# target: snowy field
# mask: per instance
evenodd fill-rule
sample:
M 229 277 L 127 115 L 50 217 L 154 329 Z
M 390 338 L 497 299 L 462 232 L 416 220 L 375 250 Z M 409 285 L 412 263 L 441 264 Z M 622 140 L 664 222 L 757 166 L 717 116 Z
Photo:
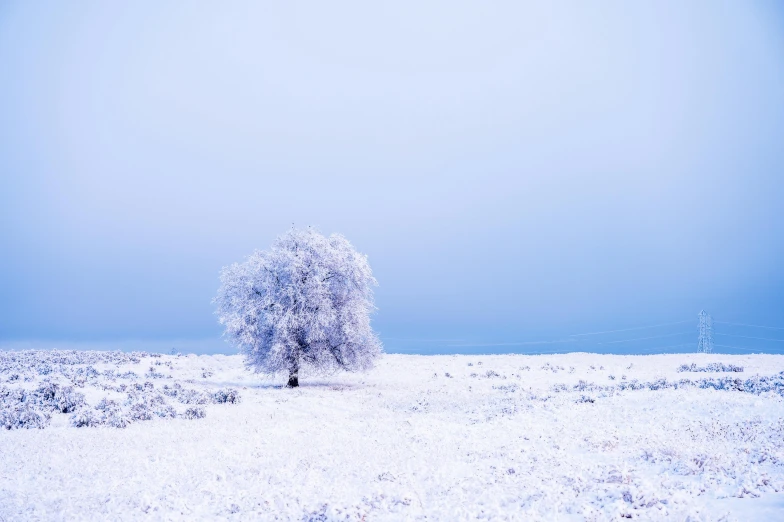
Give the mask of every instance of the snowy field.
M 299 390 L 282 388 L 283 378 L 268 381 L 245 370 L 239 356 L 157 356 L 111 352 L 0 352 L 0 497 L 0 520 L 398 520 L 784 520 L 784 355 L 688 355 L 626 356 L 582 354 L 557 355 L 435 356 L 385 355 L 370 373 L 314 377 L 301 373 Z

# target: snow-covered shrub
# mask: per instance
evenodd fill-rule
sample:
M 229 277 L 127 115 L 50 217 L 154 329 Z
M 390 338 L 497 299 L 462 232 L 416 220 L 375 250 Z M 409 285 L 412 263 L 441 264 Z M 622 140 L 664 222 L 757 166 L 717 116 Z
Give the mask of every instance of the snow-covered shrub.
M 178 401 L 184 404 L 206 404 L 212 402 L 211 398 L 208 394 L 191 389 L 183 389 L 178 393 L 176 397 Z
M 131 421 L 129 416 L 116 401 L 103 398 L 95 407 L 96 412 L 94 425 L 106 425 L 119 428 L 125 428 Z
M 130 423 L 130 419 L 125 415 L 119 411 L 117 412 L 113 412 L 109 414 L 102 418 L 102 424 L 112 427 L 119 428 L 125 428 Z
M 48 375 L 53 372 L 58 371 L 65 374 L 64 368 L 68 367 L 100 364 L 121 364 L 138 363 L 144 356 L 149 358 L 150 354 L 141 352 L 127 353 L 116 351 L 88 351 L 66 350 L 32 350 L 10 351 L 0 350 L 0 373 L 8 373 L 15 372 L 22 374 L 29 372 L 39 375 Z M 92 371 L 97 375 L 93 367 Z
M 84 404 L 84 395 L 73 391 L 73 388 L 69 386 L 63 387 L 51 382 L 44 382 L 30 397 L 36 404 L 42 408 L 62 413 L 71 413 L 79 406 Z
M 191 405 L 238 403 L 241 396 L 235 388 L 225 388 L 216 390 L 202 389 L 185 389 L 178 383 L 156 387 L 153 381 L 133 382 L 139 376 L 134 372 L 119 369 L 119 364 L 139 362 L 138 354 L 133 356 L 118 352 L 40 351 L 7 352 L 0 351 L 0 424 L 3 429 L 42 428 L 49 426 L 53 414 L 69 414 L 69 425 L 77 427 L 105 426 L 112 427 L 124 427 L 131 423 L 163 418 L 176 418 L 182 416 L 171 403 L 175 400 L 180 403 Z M 112 394 L 89 406 L 85 401 L 85 395 L 77 390 L 88 386 Z M 96 369 L 92 363 L 118 364 L 118 369 Z M 154 356 L 151 367 L 172 366 L 170 362 L 162 362 Z M 117 379 L 132 379 L 132 381 L 117 383 Z M 126 395 L 124 399 L 117 399 L 117 393 Z
M 157 418 L 177 418 L 177 411 L 167 403 L 165 397 L 159 393 L 150 391 L 142 387 L 142 393 L 134 388 L 129 392 L 128 397 L 122 404 L 110 399 L 104 398 L 96 405 L 94 409 L 82 408 L 75 412 L 70 419 L 71 426 L 82 427 L 107 426 L 122 428 L 133 422 L 148 421 Z
M 758 395 L 762 393 L 772 392 L 784 397 L 784 371 L 774 376 L 755 376 L 744 381 L 738 378 L 725 377 L 720 379 L 702 379 L 696 383 L 698 387 L 705 389 L 710 388 L 718 390 L 740 391 Z
M 132 404 L 129 410 L 129 415 L 130 420 L 135 421 L 145 421 L 150 420 L 154 418 L 154 414 L 149 405 L 145 402 L 139 402 Z
M 165 383 L 162 389 L 162 394 L 172 397 L 176 397 L 177 393 L 182 389 L 182 385 L 176 382 L 171 386 Z
M 229 388 L 227 389 L 221 389 L 217 391 L 213 394 L 213 402 L 217 404 L 228 403 L 234 404 L 240 402 L 240 395 L 236 390 Z
M 88 409 L 82 409 L 73 414 L 70 418 L 70 422 L 71 426 L 78 427 L 89 427 L 96 426 L 100 424 L 98 417 L 94 412 Z
M 644 387 L 650 390 L 657 390 L 666 388 L 671 387 L 667 380 L 662 378 L 652 382 L 645 384 Z M 638 384 L 637 380 L 633 380 L 631 384 L 632 386 L 636 386 Z
M 183 417 L 187 419 L 198 419 L 205 418 L 206 414 L 204 409 L 200 407 L 192 407 L 194 408 L 189 408 L 184 412 Z
M 772 376 L 755 376 L 745 380 L 738 378 L 727 377 L 716 379 L 705 378 L 694 381 L 687 379 L 682 379 L 678 381 L 669 381 L 663 378 L 648 382 L 640 382 L 636 379 L 629 382 L 621 382 L 615 385 L 604 386 L 598 385 L 581 380 L 578 384 L 570 387 L 563 384 L 556 384 L 551 389 L 556 392 L 562 392 L 573 391 L 577 392 L 592 391 L 613 392 L 617 390 L 621 391 L 630 390 L 649 390 L 676 389 L 692 387 L 722 391 L 735 391 L 755 394 L 774 393 L 784 397 L 784 371 Z
M 150 366 L 149 370 L 145 375 L 145 377 L 149 378 L 158 379 L 166 378 L 166 375 L 156 371 L 154 367 L 155 366 Z
M 155 414 L 160 418 L 177 418 L 177 412 L 171 405 L 165 404 L 155 410 Z
M 51 416 L 47 413 L 35 410 L 28 404 L 22 403 L 13 406 L 3 407 L 0 411 L 0 427 L 8 430 L 13 429 L 34 429 L 32 428 L 42 429 L 48 426 Z
M 298 371 L 304 365 L 321 372 L 343 369 L 352 371 L 369 369 L 381 352 L 381 343 L 370 325 L 370 315 L 374 309 L 372 289 L 377 283 L 371 272 L 366 256 L 359 254 L 347 240 L 340 235 L 324 236 L 311 229 L 303 230 L 292 229 L 275 241 L 270 251 L 253 253 L 245 262 L 225 268 L 221 274 L 221 286 L 215 299 L 219 321 L 225 328 L 225 335 L 245 355 L 247 364 L 256 371 L 270 374 L 288 372 L 290 386 L 298 386 Z
M 50 412 L 69 413 L 84 404 L 84 396 L 80 393 L 75 393 L 71 387 L 63 387 L 50 382 L 46 382 L 33 391 L 28 391 L 21 388 L 12 389 L 4 387 L 0 388 L 0 425 L 7 429 L 22 428 L 42 428 L 48 425 L 51 417 Z
M 41 384 L 35 391 L 34 394 L 39 402 L 43 404 L 50 405 L 53 401 L 58 389 L 58 385 L 54 383 L 46 381 Z
M 3 386 L 0 386 L 0 404 L 5 405 L 14 405 L 21 402 L 25 401 L 27 395 L 24 389 L 20 388 L 11 388 Z
M 705 366 L 698 366 L 694 363 L 690 364 L 691 365 L 684 364 L 677 368 L 678 372 L 734 372 L 739 373 L 744 371 L 744 367 L 730 364 L 716 363 L 710 363 Z
M 579 380 L 577 385 L 574 386 L 574 389 L 578 391 L 584 391 L 589 386 L 586 380 Z
M 546 362 L 541 368 L 541 369 L 546 371 L 548 370 L 553 372 L 554 373 L 558 373 L 559 370 L 563 371 L 565 367 L 556 365 L 552 365 L 548 362 Z
M 230 388 L 220 389 L 212 394 L 191 389 L 185 389 L 178 382 L 171 386 L 165 385 L 162 389 L 162 393 L 167 396 L 178 399 L 176 400 L 183 404 L 197 404 L 201 405 L 205 404 L 214 403 L 218 404 L 223 403 L 236 403 L 240 401 L 240 396 L 237 390 Z
M 151 391 L 155 388 L 154 387 L 153 383 L 147 381 L 142 384 L 143 383 L 136 383 L 132 386 L 136 391 L 147 392 Z
M 78 392 L 74 392 L 72 387 L 68 386 L 69 387 L 59 387 L 55 392 L 52 403 L 58 412 L 63 413 L 71 413 L 78 407 L 84 404 L 84 395 Z
M 117 406 L 116 401 L 107 398 L 103 398 L 95 407 L 96 410 L 105 411 L 103 412 L 114 410 Z
M 158 415 L 157 411 L 168 406 L 167 398 L 158 391 L 151 392 L 147 391 L 140 392 L 134 389 L 128 388 L 126 399 L 118 404 L 129 419 L 134 420 L 149 420 Z

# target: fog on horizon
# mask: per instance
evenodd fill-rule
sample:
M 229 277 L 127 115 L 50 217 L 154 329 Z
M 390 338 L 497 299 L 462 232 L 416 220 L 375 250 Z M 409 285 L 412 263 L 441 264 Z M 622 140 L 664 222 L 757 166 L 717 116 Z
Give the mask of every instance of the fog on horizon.
M 66 3 L 10 1 L 0 7 L 0 346 L 149 346 L 231 352 L 222 342 L 212 306 L 220 269 L 269 244 L 292 224 L 345 235 L 368 258 L 378 281 L 375 326 L 388 351 L 427 353 L 590 351 L 650 352 L 696 349 L 697 312 L 705 308 L 715 319 L 717 351 L 783 351 L 784 343 L 784 10 L 774 2 L 511 2 L 265 3 Z

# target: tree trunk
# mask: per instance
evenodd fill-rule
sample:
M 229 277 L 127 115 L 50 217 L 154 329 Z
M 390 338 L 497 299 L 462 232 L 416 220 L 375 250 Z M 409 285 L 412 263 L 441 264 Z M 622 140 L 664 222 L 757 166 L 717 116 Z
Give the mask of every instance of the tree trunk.
M 291 387 L 291 388 L 299 386 L 298 379 L 299 362 L 299 358 L 297 356 L 292 362 L 289 372 L 289 379 L 286 387 Z

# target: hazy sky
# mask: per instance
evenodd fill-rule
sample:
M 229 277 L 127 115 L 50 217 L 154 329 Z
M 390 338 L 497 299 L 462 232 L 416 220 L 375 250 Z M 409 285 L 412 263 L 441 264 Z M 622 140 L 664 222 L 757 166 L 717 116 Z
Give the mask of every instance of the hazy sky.
M 567 335 L 681 321 L 689 323 L 601 339 L 643 339 L 611 347 L 633 350 L 695 342 L 696 313 L 704 307 L 719 321 L 784 327 L 784 10 L 775 2 L 403 2 L 3 2 L 0 6 L 0 340 L 117 341 L 217 340 L 220 332 L 211 304 L 220 268 L 264 247 L 293 223 L 343 234 L 368 257 L 378 279 L 376 327 L 389 350 L 457 351 L 473 345 L 571 339 Z M 747 338 L 784 339 L 784 330 L 758 330 L 717 324 L 717 330 L 737 336 L 715 340 L 729 346 L 784 349 L 784 342 Z M 546 350 L 548 345 L 506 345 L 515 351 Z

